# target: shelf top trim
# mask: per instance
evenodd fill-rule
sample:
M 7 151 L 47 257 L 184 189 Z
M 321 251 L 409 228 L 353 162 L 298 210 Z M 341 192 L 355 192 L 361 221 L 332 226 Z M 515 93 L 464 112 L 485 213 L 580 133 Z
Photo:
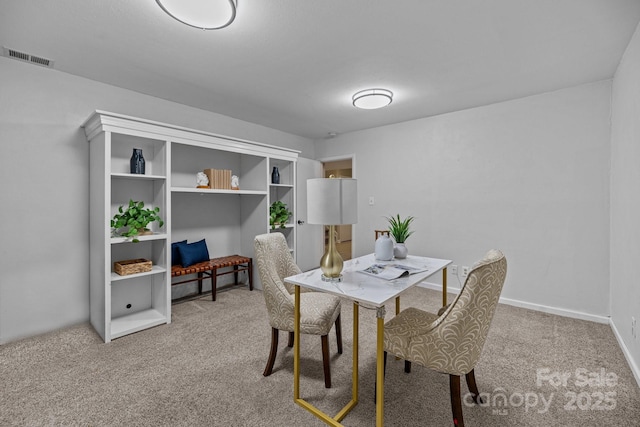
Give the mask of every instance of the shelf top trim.
M 246 149 L 260 153 L 296 159 L 301 152 L 297 150 L 218 134 L 155 121 L 100 110 L 96 110 L 82 125 L 89 141 L 102 131 L 111 131 L 116 132 L 124 130 L 152 133 L 158 139 L 176 142 L 189 141 L 213 143 L 220 139 L 224 140 L 227 144 L 232 143 L 235 148 Z

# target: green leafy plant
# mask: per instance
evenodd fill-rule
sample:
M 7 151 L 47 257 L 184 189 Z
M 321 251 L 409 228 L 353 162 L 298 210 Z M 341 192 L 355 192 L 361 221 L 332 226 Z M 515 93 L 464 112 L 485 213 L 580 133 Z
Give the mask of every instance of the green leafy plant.
M 278 224 L 281 228 L 285 228 L 285 224 L 289 219 L 292 214 L 288 209 L 286 204 L 280 201 L 276 201 L 271 204 L 270 209 L 270 221 L 271 229 L 275 229 Z
M 403 220 L 401 219 L 399 213 L 394 217 L 386 217 L 389 223 L 389 231 L 392 236 L 397 243 L 404 243 L 409 237 L 414 232 L 410 230 L 410 226 L 415 217 L 409 216 Z
M 122 205 L 118 209 L 118 213 L 116 213 L 111 221 L 111 226 L 118 235 L 124 237 L 133 238 L 133 242 L 139 242 L 135 237 L 145 231 L 148 231 L 147 227 L 149 223 L 157 221 L 160 227 L 164 226 L 164 221 L 159 217 L 160 208 L 156 207 L 152 209 L 144 208 L 144 203 L 141 201 L 136 201 L 130 200 L 126 210 Z M 118 230 L 126 228 L 128 230 L 119 232 Z

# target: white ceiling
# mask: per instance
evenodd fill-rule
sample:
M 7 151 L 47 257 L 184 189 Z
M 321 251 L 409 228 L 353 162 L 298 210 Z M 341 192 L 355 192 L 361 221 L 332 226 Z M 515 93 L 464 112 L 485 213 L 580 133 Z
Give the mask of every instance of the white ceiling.
M 236 22 L 223 30 L 205 31 L 185 26 L 166 15 L 153 0 L 0 0 L 0 44 L 9 48 L 54 60 L 54 69 L 308 137 L 323 138 L 330 132 L 344 133 L 487 104 L 599 80 L 611 78 L 640 19 L 640 0 L 239 0 Z M 381 86 L 395 92 L 394 103 L 380 110 L 356 110 L 351 104 L 351 97 L 357 90 Z

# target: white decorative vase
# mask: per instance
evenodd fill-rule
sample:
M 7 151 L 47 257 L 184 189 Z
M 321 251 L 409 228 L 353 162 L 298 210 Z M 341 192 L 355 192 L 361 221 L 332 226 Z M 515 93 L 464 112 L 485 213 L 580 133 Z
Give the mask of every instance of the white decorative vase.
M 375 258 L 378 260 L 385 261 L 392 260 L 394 255 L 393 242 L 388 235 L 382 235 L 375 241 Z
M 408 254 L 408 250 L 405 244 L 403 243 L 398 243 L 394 246 L 393 253 L 394 253 L 394 257 L 398 259 L 402 259 L 406 258 Z

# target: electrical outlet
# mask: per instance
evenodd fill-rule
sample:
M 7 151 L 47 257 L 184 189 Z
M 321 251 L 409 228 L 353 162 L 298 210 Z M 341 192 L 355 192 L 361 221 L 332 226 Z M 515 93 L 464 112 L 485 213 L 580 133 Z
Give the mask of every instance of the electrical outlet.
M 463 277 L 467 277 L 469 273 L 469 267 L 467 266 L 463 266 L 462 269 L 462 275 Z
M 452 274 L 457 276 L 458 274 L 458 266 L 456 265 L 451 265 L 450 269 Z

